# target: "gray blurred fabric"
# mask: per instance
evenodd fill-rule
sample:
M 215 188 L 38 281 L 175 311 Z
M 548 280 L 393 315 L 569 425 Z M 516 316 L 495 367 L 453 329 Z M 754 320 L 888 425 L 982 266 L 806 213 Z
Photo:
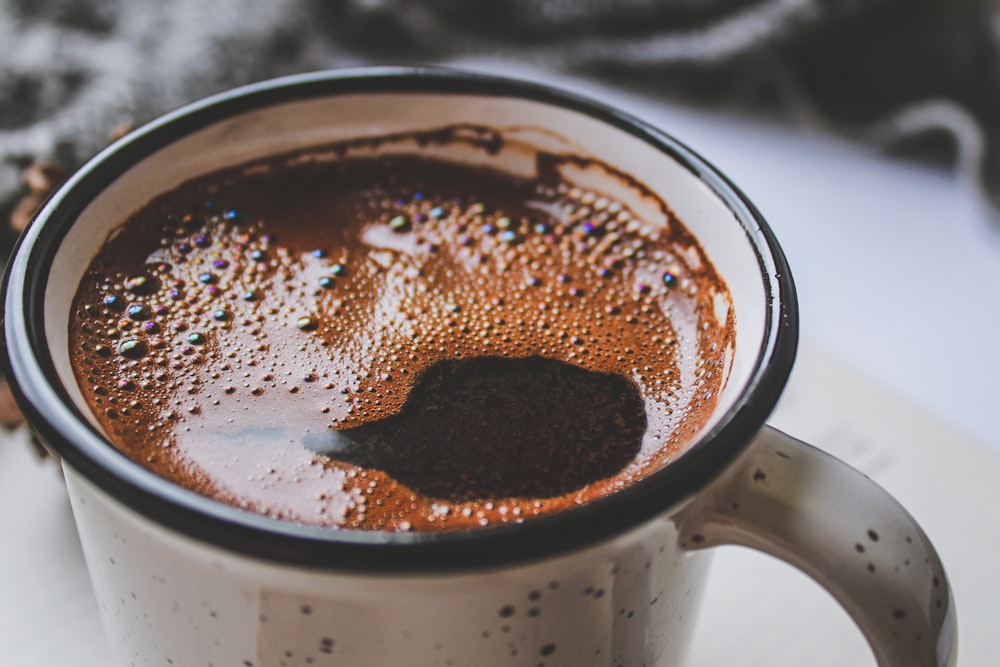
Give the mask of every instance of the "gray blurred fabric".
M 346 65 L 388 62 L 434 63 L 458 57 L 496 57 L 592 77 L 650 95 L 814 125 L 909 154 L 930 155 L 960 171 L 1000 202 L 1000 64 L 998 60 L 999 0 L 463 0 L 14 0 L 0 0 L 0 213 L 24 191 L 19 172 L 36 157 L 51 157 L 75 167 L 106 144 L 110 131 L 123 123 L 137 124 L 184 103 L 225 88 L 286 73 Z

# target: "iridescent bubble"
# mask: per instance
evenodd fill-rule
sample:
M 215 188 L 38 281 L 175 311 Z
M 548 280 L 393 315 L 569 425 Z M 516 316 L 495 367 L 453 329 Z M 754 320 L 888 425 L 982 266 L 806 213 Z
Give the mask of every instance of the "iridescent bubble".
M 152 313 L 148 306 L 141 304 L 134 304 L 128 308 L 127 314 L 129 318 L 140 321 L 147 320 L 152 317 Z
M 398 233 L 409 231 L 412 227 L 410 219 L 404 215 L 397 215 L 390 219 L 388 225 L 391 230 Z
M 307 331 L 315 330 L 318 326 L 318 322 L 314 318 L 310 316 L 304 316 L 297 319 L 296 325 L 300 330 Z
M 145 356 L 148 350 L 147 346 L 142 340 L 132 338 L 124 340 L 119 344 L 118 349 L 119 353 L 123 356 L 130 359 L 139 359 Z
M 124 284 L 127 289 L 134 294 L 139 295 L 148 295 L 154 293 L 158 288 L 158 284 L 156 280 L 152 278 L 142 275 L 129 277 Z
M 103 304 L 109 309 L 115 311 L 120 311 L 124 309 L 126 305 L 125 299 L 116 295 L 109 295 L 104 297 Z
M 194 332 L 188 335 L 187 339 L 191 344 L 196 345 L 204 345 L 207 341 L 206 337 L 202 333 Z

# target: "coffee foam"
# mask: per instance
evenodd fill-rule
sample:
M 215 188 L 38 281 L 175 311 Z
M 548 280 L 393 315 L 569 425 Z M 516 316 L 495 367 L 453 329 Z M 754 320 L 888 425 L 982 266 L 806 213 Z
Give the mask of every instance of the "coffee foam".
M 278 518 L 324 526 L 390 530 L 442 530 L 520 521 L 609 494 L 672 460 L 704 424 L 723 381 L 723 351 L 733 338 L 733 313 L 720 320 L 714 301 L 726 288 L 699 247 L 662 201 L 656 200 L 659 219 L 640 218 L 621 202 L 563 180 L 558 156 L 540 158 L 537 178 L 527 179 L 417 157 L 306 159 L 301 155 L 256 163 L 203 178 L 151 202 L 109 239 L 85 277 L 74 304 L 70 335 L 74 368 L 88 402 L 113 443 L 130 457 L 170 480 L 227 503 Z M 626 380 L 638 393 L 645 422 L 631 459 L 568 491 L 551 474 L 553 493 L 483 495 L 434 487 L 429 496 L 379 467 L 355 465 L 309 447 L 310 440 L 361 428 L 405 414 L 413 388 L 444 364 L 481 359 L 543 359 Z M 630 442 L 606 442 L 606 449 L 629 448 Z M 566 411 L 585 415 L 588 405 L 572 405 Z

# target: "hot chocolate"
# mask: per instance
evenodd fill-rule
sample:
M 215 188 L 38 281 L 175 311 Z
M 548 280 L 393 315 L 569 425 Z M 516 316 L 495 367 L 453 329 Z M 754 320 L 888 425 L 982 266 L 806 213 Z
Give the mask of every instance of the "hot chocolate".
M 109 238 L 85 274 L 74 301 L 69 330 L 74 371 L 98 423 L 120 451 L 164 478 L 229 504 L 272 517 L 329 527 L 380 530 L 447 530 L 521 521 L 611 494 L 669 462 L 704 424 L 724 383 L 724 356 L 735 329 L 731 308 L 720 322 L 714 302 L 726 287 L 694 239 L 661 201 L 662 219 L 641 219 L 624 203 L 566 181 L 542 163 L 535 179 L 418 156 L 322 159 L 303 153 L 248 164 L 188 182 L 137 211 Z

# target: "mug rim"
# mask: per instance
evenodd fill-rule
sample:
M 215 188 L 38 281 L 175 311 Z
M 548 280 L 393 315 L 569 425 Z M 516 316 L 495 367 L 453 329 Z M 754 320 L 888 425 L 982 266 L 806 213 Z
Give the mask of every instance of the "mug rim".
M 673 508 L 708 484 L 748 445 L 776 404 L 791 370 L 797 348 L 798 318 L 795 288 L 785 256 L 759 211 L 721 171 L 672 136 L 623 111 L 551 85 L 448 68 L 426 67 L 376 67 L 325 71 L 281 77 L 225 91 L 169 112 L 116 141 L 81 167 L 49 199 L 19 239 L 3 278 L 2 365 L 16 398 L 35 432 L 68 466 L 123 505 L 166 528 L 228 551 L 268 561 L 323 569 L 362 572 L 449 572 L 491 568 L 556 556 L 613 538 Z M 742 227 L 757 259 L 766 295 L 765 330 L 753 369 L 738 399 L 684 453 L 663 468 L 613 494 L 570 509 L 515 524 L 456 531 L 399 533 L 304 526 L 239 510 L 166 481 L 132 461 L 110 444 L 78 411 L 59 380 L 45 343 L 44 298 L 51 261 L 78 214 L 98 193 L 142 159 L 184 136 L 235 115 L 291 101 L 368 92 L 463 94 L 523 99 L 578 112 L 635 136 L 687 169 L 724 203 Z

